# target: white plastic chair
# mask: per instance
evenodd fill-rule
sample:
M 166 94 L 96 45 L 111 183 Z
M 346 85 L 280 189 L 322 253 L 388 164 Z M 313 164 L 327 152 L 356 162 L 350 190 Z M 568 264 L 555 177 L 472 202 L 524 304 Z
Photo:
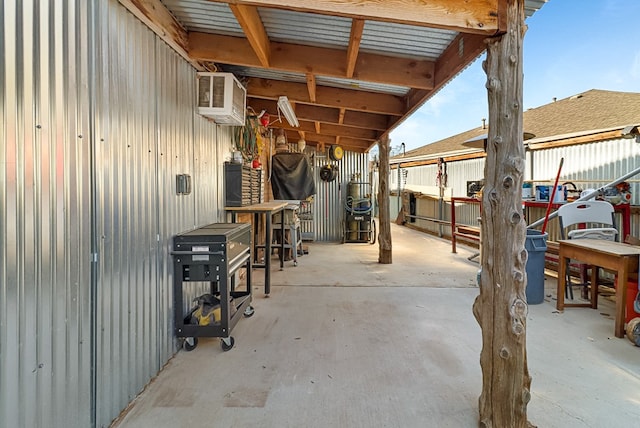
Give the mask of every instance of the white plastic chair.
M 614 209 L 610 203 L 605 201 L 591 200 L 589 201 L 578 201 L 566 204 L 562 206 L 558 209 L 558 216 L 560 224 L 560 233 L 562 239 L 575 239 L 588 238 L 615 241 L 618 234 L 615 224 Z M 565 296 L 573 299 L 573 293 L 569 269 L 567 269 L 567 279 L 566 283 Z M 592 289 L 596 299 L 598 290 Z M 598 272 L 592 272 L 597 278 Z M 558 262 L 565 263 L 564 259 Z M 575 225 L 580 225 L 579 229 Z

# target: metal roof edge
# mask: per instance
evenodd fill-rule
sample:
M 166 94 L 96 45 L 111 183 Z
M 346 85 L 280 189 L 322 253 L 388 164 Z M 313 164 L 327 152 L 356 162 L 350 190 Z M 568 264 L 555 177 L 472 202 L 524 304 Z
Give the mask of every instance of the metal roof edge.
M 544 137 L 539 137 L 530 139 L 525 142 L 525 146 L 534 145 L 539 143 L 543 143 L 560 140 L 584 136 L 623 129 L 627 126 L 636 125 L 634 124 L 630 124 L 628 125 L 619 125 L 612 127 L 597 129 L 581 131 Z
M 436 160 L 444 155 L 449 156 L 453 156 L 478 153 L 483 153 L 483 150 L 473 149 L 467 149 L 465 150 L 458 150 L 446 152 L 442 152 L 434 154 L 422 155 L 392 159 L 389 160 L 389 164 L 392 165 L 410 162 L 415 162 L 431 160 Z

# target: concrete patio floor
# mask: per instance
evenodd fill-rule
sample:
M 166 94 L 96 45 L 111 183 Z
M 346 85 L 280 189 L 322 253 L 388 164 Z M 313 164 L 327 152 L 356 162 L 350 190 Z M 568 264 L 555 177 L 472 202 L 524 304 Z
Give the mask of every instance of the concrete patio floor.
M 264 297 L 261 270 L 254 270 L 254 316 L 241 320 L 234 329 L 235 347 L 223 353 L 218 339 L 201 338 L 195 351 L 179 351 L 113 426 L 118 427 L 325 427 L 478 427 L 478 399 L 482 385 L 480 364 L 481 333 L 470 308 L 478 292 L 475 280 L 479 264 L 466 259 L 476 250 L 459 245 L 457 254 L 452 254 L 449 241 L 392 224 L 393 265 L 378 265 L 378 245 L 309 243 L 309 254 L 299 258 L 297 268 L 289 261 L 280 272 L 274 259 L 271 297 Z M 640 425 L 640 348 L 613 335 L 613 303 L 601 297 L 599 310 L 571 308 L 559 314 L 555 309 L 555 279 L 545 279 L 545 302 L 529 306 L 527 344 L 532 398 L 528 408 L 529 421 L 540 427 L 627 427 Z

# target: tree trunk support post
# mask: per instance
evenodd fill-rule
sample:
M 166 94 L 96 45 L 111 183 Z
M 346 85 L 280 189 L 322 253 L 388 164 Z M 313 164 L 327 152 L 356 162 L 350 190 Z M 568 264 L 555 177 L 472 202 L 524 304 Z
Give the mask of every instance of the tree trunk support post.
M 378 141 L 380 158 L 379 173 L 379 184 L 378 205 L 379 209 L 378 218 L 380 224 L 378 241 L 379 243 L 379 263 L 384 264 L 392 264 L 392 244 L 390 226 L 390 194 L 388 181 L 390 168 L 389 160 L 390 141 L 388 135 Z
M 524 23 L 524 0 L 503 0 L 501 6 L 506 12 L 506 33 L 488 40 L 487 59 L 482 65 L 488 77 L 486 83 L 489 111 L 489 130 L 486 148 L 485 185 L 482 201 L 483 209 L 481 227 L 482 242 L 480 291 L 473 305 L 473 313 L 481 328 L 483 345 L 480 357 L 483 382 L 479 403 L 479 426 L 483 428 L 524 428 L 533 426 L 527 420 L 527 406 L 531 396 L 530 390 L 531 378 L 528 371 L 526 349 L 526 320 L 528 309 L 525 292 L 527 251 L 525 250 L 526 226 L 523 215 L 521 190 L 525 165 L 525 155 L 523 142 L 522 99 L 522 85 L 523 79 L 522 56 L 523 37 L 526 30 Z

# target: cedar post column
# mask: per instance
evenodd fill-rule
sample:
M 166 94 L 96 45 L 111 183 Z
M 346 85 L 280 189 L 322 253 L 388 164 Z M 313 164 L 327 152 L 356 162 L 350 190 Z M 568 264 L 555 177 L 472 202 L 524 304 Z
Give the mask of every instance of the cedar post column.
M 486 150 L 485 181 L 481 230 L 482 244 L 480 293 L 473 305 L 473 311 L 482 331 L 483 346 L 480 357 L 483 381 L 482 393 L 479 399 L 479 426 L 483 428 L 523 428 L 531 426 L 527 419 L 527 405 L 531 398 L 530 389 L 531 379 L 528 372 L 526 350 L 526 320 L 528 309 L 525 293 L 527 252 L 524 248 L 526 228 L 522 212 L 521 189 L 525 163 L 522 116 L 522 43 L 524 31 L 524 0 L 503 0 L 500 6 L 506 12 L 507 30 L 505 34 L 488 40 L 487 60 L 483 65 L 487 76 L 489 116 L 489 131 Z
M 390 141 L 387 135 L 378 142 L 380 159 L 379 172 L 379 186 L 378 203 L 379 213 L 378 217 L 379 223 L 379 235 L 378 239 L 379 245 L 379 263 L 384 264 L 392 264 L 392 244 L 390 228 L 389 193 L 389 188 L 388 181 L 390 168 L 389 165 L 389 157 Z

